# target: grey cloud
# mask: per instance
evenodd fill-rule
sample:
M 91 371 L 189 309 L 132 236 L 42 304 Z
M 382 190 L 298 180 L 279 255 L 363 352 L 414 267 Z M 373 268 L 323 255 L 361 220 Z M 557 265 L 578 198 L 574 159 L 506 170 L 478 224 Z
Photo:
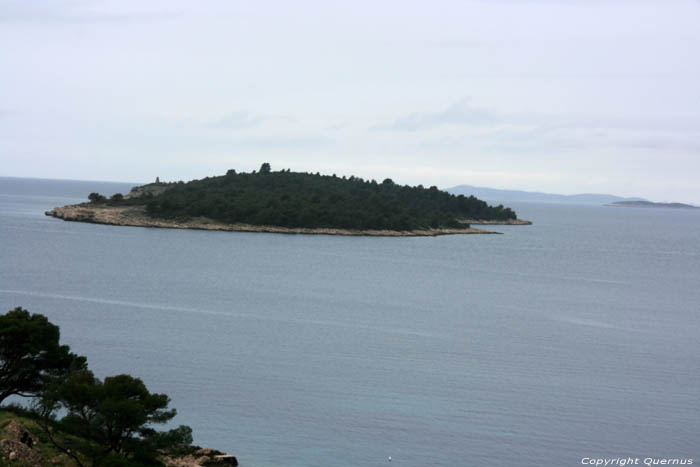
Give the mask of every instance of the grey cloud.
M 306 149 L 319 147 L 327 145 L 329 141 L 323 138 L 313 137 L 278 137 L 258 138 L 236 140 L 232 142 L 237 146 L 260 149 L 289 149 L 304 148 Z
M 331 125 L 328 126 L 324 128 L 324 130 L 329 131 L 338 131 L 345 128 L 347 125 L 347 124 L 343 122 L 344 123 L 339 123 Z
M 640 149 L 647 150 L 668 150 L 684 153 L 692 153 L 696 154 L 700 153 L 700 138 L 681 138 L 670 136 L 661 137 L 663 136 L 649 137 L 641 136 L 637 138 L 621 138 L 612 142 L 614 146 L 622 148 Z
M 631 78 L 648 79 L 673 78 L 679 75 L 670 72 L 658 71 L 636 72 L 624 73 L 602 72 L 518 72 L 508 71 L 506 72 L 487 72 L 479 73 L 475 72 L 467 73 L 460 73 L 456 75 L 459 78 L 478 79 L 493 80 L 491 79 L 514 80 L 521 80 L 525 79 L 538 80 L 548 79 L 555 80 L 565 79 L 570 80 L 589 80 L 593 78 L 602 79 L 600 78 L 627 80 Z
M 478 126 L 476 125 L 491 125 L 496 124 L 502 121 L 502 117 L 489 110 L 470 106 L 467 98 L 463 98 L 451 106 L 444 110 L 431 113 L 432 112 L 415 113 L 402 117 L 398 118 L 391 123 L 378 125 L 371 128 L 372 130 L 385 131 L 419 131 L 428 129 L 447 124 Z
M 0 22 L 13 22 L 66 23 L 123 22 L 158 20 L 174 18 L 182 15 L 181 11 L 142 11 L 116 12 L 110 13 L 90 8 L 101 5 L 85 1 L 35 2 L 20 1 L 8 1 L 0 3 Z
M 237 129 L 250 128 L 260 126 L 263 122 L 276 120 L 277 121 L 295 122 L 294 118 L 288 116 L 278 115 L 270 115 L 260 114 L 248 111 L 235 111 L 204 126 L 209 128 L 222 129 Z
M 553 131 L 536 128 L 524 130 L 511 127 L 494 129 L 476 134 L 455 135 L 443 137 L 432 137 L 419 142 L 418 146 L 435 152 L 464 154 L 465 149 L 483 154 L 487 154 L 491 157 L 506 154 L 510 156 L 525 155 L 529 156 L 555 152 L 560 153 L 590 149 L 598 140 L 590 137 L 583 137 L 564 131 Z
M 576 116 L 534 113 L 530 114 L 514 113 L 503 113 L 479 107 L 470 106 L 468 98 L 463 98 L 443 111 L 433 112 L 419 112 L 396 118 L 393 122 L 374 126 L 370 130 L 381 131 L 418 131 L 431 129 L 445 124 L 481 127 L 504 125 L 513 125 L 527 127 L 534 133 L 544 134 L 556 131 L 576 129 L 594 131 L 618 130 L 660 132 L 700 133 L 700 118 L 693 116 L 648 116 L 644 115 L 621 117 L 606 115 Z
M 237 111 L 239 112 L 234 112 L 215 121 L 205 126 L 210 128 L 227 129 L 236 129 L 253 127 L 257 126 L 267 118 L 262 115 L 256 114 L 246 111 Z
M 700 152 L 700 136 L 696 132 L 670 131 L 657 128 L 653 131 L 648 130 L 652 123 L 642 121 L 622 122 L 613 121 L 607 126 L 603 123 L 584 120 L 573 120 L 556 124 L 540 123 L 531 127 L 520 125 L 488 129 L 484 132 L 447 136 L 442 138 L 435 136 L 422 141 L 417 145 L 427 149 L 446 152 L 462 152 L 466 148 L 474 149 L 493 155 L 503 154 L 516 155 L 534 155 L 574 153 L 597 151 L 604 149 L 624 149 L 623 154 L 628 154 L 630 150 L 668 151 L 690 154 Z
M 468 40 L 462 40 L 456 39 L 454 40 L 446 40 L 432 41 L 425 43 L 429 47 L 437 48 L 460 49 L 468 49 L 475 48 L 490 47 L 501 43 L 500 42 L 492 41 Z

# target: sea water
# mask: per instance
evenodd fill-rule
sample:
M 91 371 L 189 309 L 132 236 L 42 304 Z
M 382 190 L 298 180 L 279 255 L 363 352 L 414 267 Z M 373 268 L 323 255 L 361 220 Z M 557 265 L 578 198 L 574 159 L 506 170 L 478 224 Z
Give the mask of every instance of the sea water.
M 127 373 L 142 378 L 150 390 L 168 394 L 179 414 L 173 422 L 192 426 L 196 443 L 235 454 L 243 466 L 385 466 L 431 466 L 575 466 L 584 458 L 639 457 L 700 459 L 700 211 L 535 204 L 513 205 L 520 217 L 534 221 L 534 225 L 492 227 L 504 235 L 463 235 L 428 238 L 382 238 L 195 231 L 106 226 L 61 221 L 43 215 L 55 206 L 85 201 L 88 193 L 126 193 L 132 184 L 0 178 L 0 312 L 20 306 L 45 315 L 61 328 L 62 342 L 88 358 L 89 366 L 99 377 Z

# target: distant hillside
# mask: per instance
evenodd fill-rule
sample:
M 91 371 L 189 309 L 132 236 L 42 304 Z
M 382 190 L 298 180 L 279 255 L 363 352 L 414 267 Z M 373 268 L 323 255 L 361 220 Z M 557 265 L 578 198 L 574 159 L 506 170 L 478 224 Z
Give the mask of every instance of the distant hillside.
M 610 206 L 625 207 L 650 208 L 660 208 L 683 209 L 700 209 L 700 207 L 682 203 L 661 203 L 646 201 L 621 201 L 607 204 Z
M 578 204 L 589 205 L 600 205 L 623 201 L 647 201 L 642 198 L 633 197 L 631 198 L 626 198 L 608 194 L 584 194 L 568 195 L 512 190 L 505 190 L 465 185 L 460 185 L 444 190 L 450 193 L 457 195 L 462 194 L 466 196 L 472 195 L 478 198 L 490 201 L 507 202 L 517 201 L 524 202 L 551 203 Z

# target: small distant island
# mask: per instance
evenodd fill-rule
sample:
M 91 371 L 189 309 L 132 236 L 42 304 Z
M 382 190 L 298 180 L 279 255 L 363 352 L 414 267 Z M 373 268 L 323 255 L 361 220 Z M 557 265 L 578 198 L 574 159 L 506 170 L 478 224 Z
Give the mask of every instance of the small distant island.
M 700 207 L 682 203 L 663 203 L 653 202 L 642 200 L 637 200 L 635 201 L 623 201 L 615 202 L 607 204 L 607 206 L 622 207 L 649 208 L 660 208 L 683 209 L 700 209 Z
M 90 193 L 88 203 L 54 208 L 45 214 L 65 220 L 115 225 L 171 228 L 313 234 L 392 236 L 430 236 L 450 234 L 483 234 L 495 232 L 472 228 L 471 224 L 496 224 L 527 225 L 531 222 L 518 219 L 515 211 L 501 205 L 491 206 L 473 196 L 453 195 L 434 187 L 400 185 L 387 178 L 381 182 L 354 177 L 294 172 L 288 170 L 272 171 L 269 163 L 263 163 L 258 172 L 240 173 L 230 169 L 225 175 L 184 182 L 163 183 L 157 178 L 155 183 L 133 188 L 127 195 L 116 194 L 108 198 L 98 193 Z

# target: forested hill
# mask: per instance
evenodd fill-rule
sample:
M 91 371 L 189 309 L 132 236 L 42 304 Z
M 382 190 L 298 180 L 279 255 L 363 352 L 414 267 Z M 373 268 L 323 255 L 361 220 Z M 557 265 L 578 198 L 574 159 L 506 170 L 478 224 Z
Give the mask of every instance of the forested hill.
M 203 217 L 226 223 L 312 228 L 365 229 L 383 229 L 403 231 L 430 228 L 465 228 L 469 226 L 458 221 L 465 219 L 494 220 L 516 219 L 516 212 L 502 206 L 493 207 L 474 197 L 456 196 L 432 187 L 428 188 L 397 185 L 389 178 L 380 183 L 355 177 L 342 177 L 292 172 L 288 170 L 272 171 L 269 164 L 265 163 L 258 172 L 238 173 L 230 169 L 226 175 L 169 184 L 167 190 L 160 193 L 149 193 L 138 199 L 122 200 L 129 203 L 145 202 L 148 216 L 167 219 L 187 219 Z

